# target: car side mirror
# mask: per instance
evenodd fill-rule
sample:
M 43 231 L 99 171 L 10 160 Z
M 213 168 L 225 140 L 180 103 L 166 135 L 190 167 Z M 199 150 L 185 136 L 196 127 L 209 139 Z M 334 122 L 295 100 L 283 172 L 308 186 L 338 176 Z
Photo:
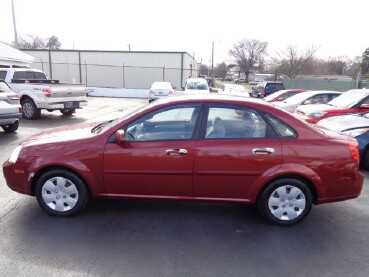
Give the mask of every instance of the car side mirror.
M 116 135 L 116 139 L 118 144 L 121 144 L 125 142 L 125 134 L 124 130 L 117 130 L 115 134 Z
M 285 99 L 283 97 L 279 97 L 275 100 L 278 101 L 283 101 Z
M 369 109 L 369 104 L 363 104 L 359 106 L 361 107 L 359 108 Z

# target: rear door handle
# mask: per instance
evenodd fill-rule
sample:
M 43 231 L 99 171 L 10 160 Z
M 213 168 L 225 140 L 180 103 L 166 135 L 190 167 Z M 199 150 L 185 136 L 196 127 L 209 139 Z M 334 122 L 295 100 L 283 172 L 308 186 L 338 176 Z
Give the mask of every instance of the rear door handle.
M 170 155 L 175 156 L 184 155 L 188 153 L 189 152 L 185 149 L 167 149 L 166 151 L 166 155 Z
M 252 152 L 253 154 L 264 155 L 275 153 L 275 149 L 273 148 L 255 148 L 251 150 L 253 151 Z

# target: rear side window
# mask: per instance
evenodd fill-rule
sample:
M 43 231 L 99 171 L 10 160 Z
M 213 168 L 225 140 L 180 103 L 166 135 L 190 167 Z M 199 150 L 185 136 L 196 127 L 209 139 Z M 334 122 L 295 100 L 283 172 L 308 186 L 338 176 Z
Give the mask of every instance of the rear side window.
M 267 129 L 267 124 L 260 114 L 255 110 L 249 108 L 230 105 L 211 105 L 209 109 L 206 128 L 205 139 L 237 139 L 260 138 L 265 138 L 268 136 Z
M 1 79 L 5 80 L 7 73 L 7 71 L 0 71 L 0 79 Z
M 46 79 L 46 75 L 45 74 L 41 72 L 27 71 L 18 71 L 14 73 L 13 79 L 16 80 L 27 80 L 42 79 Z
M 270 122 L 281 138 L 297 138 L 297 134 L 295 130 L 291 127 L 279 119 L 269 114 L 264 115 L 269 119 Z

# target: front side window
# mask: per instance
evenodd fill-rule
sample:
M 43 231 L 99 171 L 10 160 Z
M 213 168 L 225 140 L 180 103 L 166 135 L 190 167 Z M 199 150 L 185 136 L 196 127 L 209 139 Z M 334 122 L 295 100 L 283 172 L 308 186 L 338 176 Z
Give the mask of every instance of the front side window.
M 255 138 L 265 138 L 266 136 L 267 124 L 260 114 L 256 111 L 245 107 L 233 106 L 214 106 L 209 108 L 209 109 L 205 139 L 232 139 Z
M 126 141 L 147 141 L 170 140 L 189 140 L 192 138 L 196 122 L 201 106 L 200 104 L 191 104 L 189 105 L 181 105 L 169 107 L 152 112 L 129 124 L 126 129 Z

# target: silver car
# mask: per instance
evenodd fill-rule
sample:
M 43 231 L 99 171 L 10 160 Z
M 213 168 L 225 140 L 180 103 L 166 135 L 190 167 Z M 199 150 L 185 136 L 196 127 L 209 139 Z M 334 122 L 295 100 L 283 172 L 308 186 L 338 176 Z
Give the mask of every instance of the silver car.
M 171 84 L 170 82 L 155 82 L 151 85 L 149 93 L 149 102 L 151 102 L 157 99 L 162 97 L 171 95 L 174 93 L 174 89 Z
M 19 96 L 12 91 L 4 81 L 0 80 L 0 125 L 6 133 L 10 133 L 14 132 L 18 129 L 20 120 L 22 116 L 22 110 L 19 99 Z

